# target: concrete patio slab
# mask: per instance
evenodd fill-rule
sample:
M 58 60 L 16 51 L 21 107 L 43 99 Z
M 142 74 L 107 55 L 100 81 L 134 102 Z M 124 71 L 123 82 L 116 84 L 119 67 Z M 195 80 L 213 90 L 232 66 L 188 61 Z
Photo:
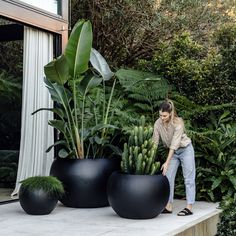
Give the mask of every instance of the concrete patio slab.
M 0 205 L 0 236 L 6 236 L 73 236 L 124 236 L 155 236 L 180 235 L 180 233 L 190 229 L 196 225 L 207 220 L 219 215 L 220 211 L 215 203 L 197 202 L 194 207 L 194 214 L 190 216 L 184 217 L 176 216 L 177 212 L 185 207 L 185 201 L 179 200 L 174 201 L 174 209 L 173 214 L 160 214 L 157 218 L 146 220 L 133 220 L 121 218 L 113 211 L 111 207 L 86 209 L 67 208 L 60 204 L 57 207 L 50 215 L 38 216 L 34 216 L 26 214 L 21 207 L 19 202 Z

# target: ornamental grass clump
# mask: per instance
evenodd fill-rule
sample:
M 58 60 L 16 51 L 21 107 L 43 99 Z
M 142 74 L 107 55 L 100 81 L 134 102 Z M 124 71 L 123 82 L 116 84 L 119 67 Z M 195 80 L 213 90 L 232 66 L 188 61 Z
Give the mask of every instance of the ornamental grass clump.
M 135 126 L 133 130 L 131 130 L 128 142 L 124 144 L 124 150 L 122 155 L 121 168 L 124 173 L 142 175 L 154 175 L 158 171 L 160 167 L 160 162 L 155 161 L 157 146 L 152 139 L 153 132 L 153 128 L 150 126 L 145 126 L 145 119 L 142 115 L 141 120 L 141 125 Z
M 64 188 L 62 184 L 56 177 L 50 176 L 33 176 L 35 177 L 30 177 L 24 180 L 20 181 L 22 190 L 26 189 L 32 191 L 42 189 L 43 191 L 48 193 L 51 197 L 60 198 L 64 193 Z

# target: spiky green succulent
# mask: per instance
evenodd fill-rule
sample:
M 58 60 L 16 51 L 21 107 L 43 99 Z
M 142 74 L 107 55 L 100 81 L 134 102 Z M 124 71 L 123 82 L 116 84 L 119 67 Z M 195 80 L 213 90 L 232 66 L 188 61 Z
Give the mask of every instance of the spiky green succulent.
M 135 126 L 133 130 L 131 130 L 128 142 L 124 144 L 124 148 L 122 156 L 121 167 L 122 171 L 125 173 L 141 175 L 153 175 L 158 171 L 160 167 L 160 162 L 155 161 L 157 146 L 152 139 L 153 132 L 153 128 L 150 126 L 145 126 L 145 119 L 142 115 L 139 127 Z

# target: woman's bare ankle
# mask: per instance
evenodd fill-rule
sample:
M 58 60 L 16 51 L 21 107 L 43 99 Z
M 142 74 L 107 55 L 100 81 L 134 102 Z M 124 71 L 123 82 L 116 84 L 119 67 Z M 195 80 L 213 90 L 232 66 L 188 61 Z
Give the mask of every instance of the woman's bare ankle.
M 168 203 L 166 206 L 166 209 L 170 211 L 172 211 L 172 203 Z
M 186 208 L 190 210 L 191 211 L 192 211 L 193 205 L 191 204 L 187 204 Z

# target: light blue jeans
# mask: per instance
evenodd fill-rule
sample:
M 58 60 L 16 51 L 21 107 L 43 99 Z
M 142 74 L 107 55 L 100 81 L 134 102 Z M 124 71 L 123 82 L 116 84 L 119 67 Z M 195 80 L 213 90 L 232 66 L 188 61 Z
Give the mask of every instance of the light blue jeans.
M 170 162 L 166 175 L 169 181 L 170 186 L 170 190 L 169 203 L 173 202 L 174 195 L 174 191 L 175 177 L 180 163 L 181 165 L 184 179 L 185 187 L 186 194 L 187 204 L 193 204 L 195 201 L 195 191 L 196 193 L 195 186 L 195 171 L 196 173 L 195 167 L 195 163 L 194 150 L 192 144 L 190 143 L 187 147 L 181 148 L 175 151 L 173 156 Z

